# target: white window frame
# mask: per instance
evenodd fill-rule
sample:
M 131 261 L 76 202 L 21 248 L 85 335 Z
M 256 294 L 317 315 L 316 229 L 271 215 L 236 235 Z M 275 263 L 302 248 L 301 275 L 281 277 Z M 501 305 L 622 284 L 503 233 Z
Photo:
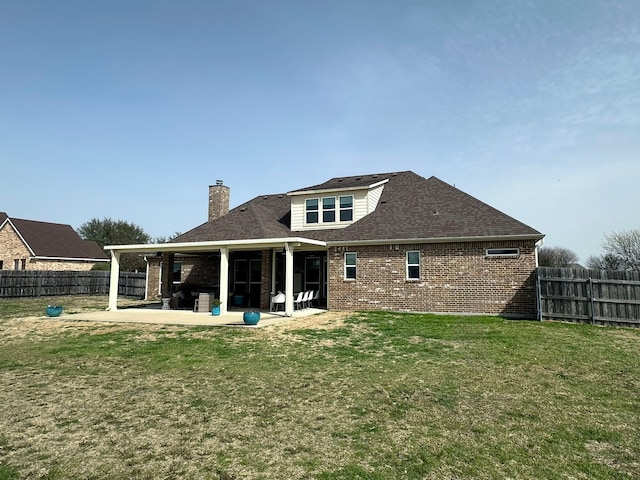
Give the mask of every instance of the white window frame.
M 485 253 L 486 257 L 491 258 L 512 258 L 519 257 L 520 253 L 520 249 L 515 247 L 508 247 L 506 248 L 492 248 L 486 249 Z
M 337 196 L 328 195 L 321 197 L 314 197 L 306 198 L 304 202 L 304 225 L 323 225 L 346 224 L 353 223 L 355 214 L 354 207 L 355 200 L 353 195 L 345 195 Z M 341 199 L 350 198 L 350 206 L 346 207 L 341 207 Z M 333 200 L 333 208 L 325 208 L 325 200 L 329 199 Z M 308 201 L 315 201 L 316 205 L 315 209 L 309 209 Z M 349 212 L 350 220 L 340 220 L 345 212 Z M 332 212 L 333 220 L 331 221 L 325 219 L 325 214 Z M 316 215 L 317 221 L 309 221 L 309 214 Z
M 321 200 L 316 197 L 312 198 L 307 198 L 304 203 L 305 207 L 305 213 L 304 211 L 305 216 L 304 221 L 305 219 L 305 224 L 314 225 L 321 223 L 321 211 L 320 213 Z M 308 203 L 311 199 L 316 201 L 316 206 L 315 210 L 308 210 Z M 315 222 L 309 222 L 309 213 L 315 213 L 316 217 L 317 217 Z
M 421 258 L 420 251 L 416 250 L 406 251 L 406 280 L 413 281 L 420 280 L 421 276 Z M 410 277 L 410 267 L 418 267 L 418 273 L 417 277 Z M 417 263 L 410 263 L 409 256 L 413 253 L 418 254 L 418 259 Z
M 344 252 L 344 280 L 351 281 L 355 281 L 357 278 L 357 252 Z M 355 264 L 348 264 L 347 261 L 348 256 L 353 256 L 351 255 L 355 256 Z M 353 269 L 353 277 L 348 277 L 348 269 Z
M 322 218 L 321 223 L 336 223 L 337 219 L 336 213 L 336 206 L 337 200 L 335 196 L 327 196 L 321 198 L 322 212 Z M 325 221 L 325 212 L 328 213 L 332 212 L 334 220 L 332 221 Z M 333 208 L 325 208 L 325 200 L 329 200 L 330 199 L 334 200 L 333 201 Z
M 344 195 L 338 197 L 337 202 L 338 216 L 337 218 L 339 222 L 352 222 L 354 217 L 354 195 Z M 344 198 L 351 198 L 351 206 L 342 208 L 341 200 Z M 350 210 L 351 214 L 351 220 L 342 220 L 342 213 Z

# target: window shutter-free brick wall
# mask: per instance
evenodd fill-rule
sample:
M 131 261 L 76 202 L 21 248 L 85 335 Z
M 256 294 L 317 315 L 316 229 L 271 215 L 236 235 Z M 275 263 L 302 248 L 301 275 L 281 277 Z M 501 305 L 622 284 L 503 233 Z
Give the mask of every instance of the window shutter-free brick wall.
M 458 243 L 385 245 L 331 248 L 328 256 L 329 308 L 337 310 L 382 310 L 428 312 L 501 314 L 515 316 L 536 317 L 535 280 L 533 274 L 535 267 L 535 241 L 530 241 L 516 242 L 462 242 Z M 420 251 L 420 280 L 406 280 L 406 251 Z M 344 280 L 344 255 L 346 251 L 358 253 L 356 280 Z M 490 248 L 519 248 L 520 252 L 517 257 L 486 257 L 486 250 Z

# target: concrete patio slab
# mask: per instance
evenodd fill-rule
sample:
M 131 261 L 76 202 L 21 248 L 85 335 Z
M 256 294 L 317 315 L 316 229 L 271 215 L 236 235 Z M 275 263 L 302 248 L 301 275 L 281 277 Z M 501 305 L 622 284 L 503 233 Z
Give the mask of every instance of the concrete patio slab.
M 230 311 L 220 316 L 214 316 L 210 313 L 200 313 L 187 310 L 163 310 L 156 308 L 124 308 L 113 311 L 102 311 L 65 314 L 55 318 L 70 321 L 86 321 L 128 323 L 158 324 L 192 326 L 228 326 L 252 328 L 261 328 L 286 322 L 295 321 L 296 319 L 326 312 L 326 310 L 312 308 L 295 311 L 292 317 L 286 317 L 283 312 L 273 312 L 261 311 L 260 322 L 256 325 L 246 325 L 243 320 L 243 311 Z

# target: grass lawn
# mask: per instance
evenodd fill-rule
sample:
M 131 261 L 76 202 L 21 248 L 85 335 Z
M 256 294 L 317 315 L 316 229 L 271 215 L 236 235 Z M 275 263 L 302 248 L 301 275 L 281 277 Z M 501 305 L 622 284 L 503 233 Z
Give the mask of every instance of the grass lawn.
M 640 479 L 640 330 L 509 320 L 495 318 L 383 313 L 324 314 L 262 329 L 218 328 L 107 324 L 28 317 L 39 314 L 48 302 L 0 300 L 0 478 L 89 479 L 473 479 Z M 68 311 L 106 307 L 106 298 L 98 298 L 89 306 L 73 306 L 86 300 L 64 299 Z

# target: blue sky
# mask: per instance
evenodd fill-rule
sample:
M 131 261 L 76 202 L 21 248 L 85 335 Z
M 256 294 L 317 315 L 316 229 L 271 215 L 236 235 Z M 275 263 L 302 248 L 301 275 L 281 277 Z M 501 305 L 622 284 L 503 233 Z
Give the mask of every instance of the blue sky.
M 231 189 L 232 207 L 261 194 L 285 192 L 324 181 L 335 176 L 411 170 L 425 177 L 434 175 L 546 234 L 545 245 L 573 248 L 582 260 L 600 252 L 604 233 L 640 228 L 640 2 L 636 0 L 504 0 L 427 0 L 169 1 L 111 0 L 107 2 L 0 0 L 0 157 L 2 165 L 0 209 L 14 217 L 70 224 L 76 228 L 90 219 L 107 217 L 133 222 L 155 237 L 184 232 L 206 221 L 208 186 L 221 178 Z

